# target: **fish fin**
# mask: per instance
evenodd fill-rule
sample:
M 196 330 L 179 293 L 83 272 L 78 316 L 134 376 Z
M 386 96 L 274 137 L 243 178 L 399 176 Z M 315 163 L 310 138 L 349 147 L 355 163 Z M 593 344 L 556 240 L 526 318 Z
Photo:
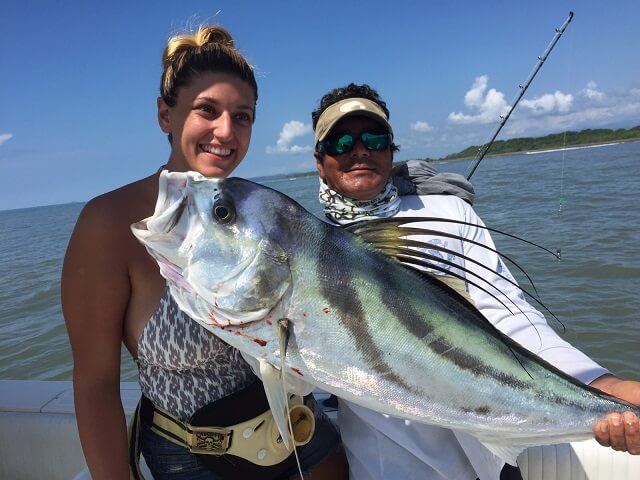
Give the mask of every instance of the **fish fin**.
M 481 286 L 482 282 L 486 283 L 481 276 L 441 257 L 428 254 L 427 251 L 437 251 L 463 259 L 467 262 L 473 263 L 497 276 L 520 289 L 524 294 L 533 300 L 555 320 L 564 330 L 565 326 L 555 314 L 539 299 L 537 290 L 531 278 L 523 268 L 510 257 L 485 244 L 447 232 L 421 227 L 409 227 L 403 226 L 412 223 L 439 222 L 466 225 L 496 233 L 516 239 L 541 249 L 559 258 L 556 254 L 548 249 L 537 244 L 511 234 L 485 226 L 459 220 L 436 217 L 393 217 L 355 222 L 341 227 L 357 235 L 367 243 L 411 268 L 418 270 L 415 266 L 425 267 L 451 275 L 451 269 L 439 267 L 438 264 L 444 264 L 459 269 L 467 274 L 466 281 L 497 299 L 494 295 Z M 533 289 L 533 294 L 519 285 L 511 278 L 497 271 L 459 253 L 438 245 L 431 244 L 408 238 L 411 235 L 433 235 L 465 241 L 496 254 L 513 264 L 520 272 L 524 274 Z M 480 281 L 480 285 L 469 279 L 469 275 Z M 423 251 L 415 250 L 422 247 Z
M 450 223 L 478 228 L 494 233 L 512 238 L 535 247 L 552 255 L 560 261 L 561 256 L 558 252 L 554 252 L 536 243 L 506 232 L 475 223 L 467 222 L 462 220 L 440 217 L 386 217 L 388 218 L 374 219 L 354 222 L 344 225 L 344 228 L 357 234 L 362 235 L 369 230 L 375 230 L 381 227 L 386 230 L 388 228 L 399 228 L 403 225 L 411 223 L 437 222 L 444 223 Z M 419 228 L 425 232 L 425 229 Z
M 287 388 L 287 392 L 303 397 L 308 395 L 315 390 L 316 386 L 302 379 L 298 376 L 288 373 L 286 374 Z
M 504 466 L 505 462 L 486 447 L 474 436 L 469 433 L 457 430 L 453 430 L 453 432 L 474 469 L 477 475 L 480 480 L 499 480 L 501 471 Z
M 291 331 L 291 321 L 285 318 L 283 318 L 277 321 L 278 333 L 278 338 L 280 350 L 281 366 L 281 372 L 285 372 L 285 358 Z
M 293 393 L 300 396 L 305 396 L 311 393 L 315 387 L 302 379 L 287 372 L 285 365 L 286 354 L 291 333 L 292 322 L 284 317 L 278 321 L 278 340 L 280 345 L 281 373 L 283 376 L 284 392 Z
M 512 279 L 481 263 L 460 253 L 439 245 L 416 240 L 415 236 L 437 236 L 463 240 L 490 251 L 509 260 L 531 280 L 524 270 L 517 264 L 493 248 L 482 243 L 440 230 L 421 227 L 404 227 L 405 224 L 423 221 L 423 219 L 407 217 L 379 219 L 347 225 L 343 228 L 355 234 L 368 244 L 390 257 L 417 271 L 424 272 L 420 267 L 424 267 L 450 275 L 457 276 L 448 268 L 440 266 L 441 264 L 461 270 L 466 274 L 467 278 L 461 277 L 478 288 L 491 295 L 486 289 L 470 280 L 469 275 L 486 284 L 481 276 L 439 255 L 435 255 L 429 252 L 441 252 L 449 256 L 460 258 L 498 276 L 508 283 L 520 288 Z M 434 221 L 439 219 L 428 217 L 426 221 Z M 529 294 L 532 298 L 536 299 L 534 295 Z M 465 224 L 468 222 L 459 222 Z
M 435 217 L 393 217 L 347 224 L 344 228 L 358 236 L 372 247 L 401 263 L 406 267 L 416 272 L 432 285 L 441 285 L 460 300 L 461 305 L 465 305 L 477 320 L 491 330 L 496 332 L 528 375 L 533 378 L 529 372 L 513 350 L 512 345 L 486 317 L 479 312 L 468 296 L 455 285 L 460 281 L 465 282 L 481 290 L 493 298 L 514 316 L 515 312 L 509 306 L 514 306 L 531 324 L 542 342 L 538 330 L 521 307 L 495 286 L 496 294 L 489 290 L 490 284 L 480 275 L 452 261 L 428 252 L 434 250 L 454 256 L 477 265 L 516 287 L 535 301 L 564 327 L 556 315 L 552 312 L 536 297 L 520 286 L 512 279 L 491 268 L 467 256 L 441 246 L 406 237 L 417 235 L 436 235 L 465 241 L 486 249 L 500 256 L 504 256 L 498 251 L 479 242 L 440 230 L 402 226 L 409 223 L 429 221 L 438 221 L 471 225 L 482 228 L 482 226 L 466 222 Z M 428 268 L 433 271 L 439 272 L 458 280 L 449 283 L 440 276 L 418 267 Z M 505 257 L 526 274 L 515 262 Z M 507 299 L 505 303 L 497 294 L 501 295 Z
M 517 457 L 524 451 L 525 447 L 516 445 L 507 445 L 495 443 L 487 441 L 480 441 L 480 443 L 496 456 L 501 459 L 505 462 L 513 466 L 517 466 Z
M 280 348 L 280 355 L 281 361 L 280 376 L 282 384 L 282 391 L 287 397 L 287 378 L 285 364 L 287 348 L 291 333 L 292 322 L 287 318 L 283 318 L 277 321 L 278 334 L 277 335 Z M 300 461 L 294 439 L 294 434 L 289 405 L 286 401 L 286 418 L 288 419 L 289 433 L 291 436 L 294 453 L 301 479 L 304 479 Z M 288 447 L 288 442 L 284 444 Z
M 286 394 L 283 390 L 281 380 L 280 371 L 275 367 L 263 359 L 258 359 L 259 365 L 260 375 L 262 379 L 267 399 L 275 421 L 285 446 L 289 449 L 289 439 L 286 415 L 288 404 L 286 400 Z

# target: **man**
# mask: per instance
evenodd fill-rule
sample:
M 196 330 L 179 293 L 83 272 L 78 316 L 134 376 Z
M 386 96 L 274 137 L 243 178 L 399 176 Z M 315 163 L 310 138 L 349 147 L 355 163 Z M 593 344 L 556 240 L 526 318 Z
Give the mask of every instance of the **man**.
M 399 149 L 393 142 L 393 131 L 389 121 L 389 111 L 377 92 L 367 85 L 350 85 L 327 92 L 312 115 L 316 146 L 314 154 L 321 182 L 320 201 L 329 220 L 338 224 L 347 224 L 353 221 L 400 216 L 449 218 L 469 222 L 471 226 L 448 223 L 439 223 L 428 225 L 494 248 L 492 239 L 471 207 L 472 191 L 464 180 L 447 178 L 442 182 L 435 176 L 418 187 L 418 195 L 400 196 L 392 181 L 392 154 Z M 339 422 L 349 461 L 351 479 L 407 478 L 412 479 L 474 479 L 480 476 L 489 478 L 497 476 L 503 465 L 471 436 L 443 428 L 395 419 L 342 400 L 339 404 Z M 525 301 L 519 288 L 504 279 L 512 277 L 496 253 L 469 242 L 433 235 L 420 239 L 434 245 L 443 246 L 460 254 L 452 256 L 434 248 L 433 254 L 445 259 L 433 273 L 442 275 L 446 271 L 469 278 L 469 271 L 486 280 L 486 285 L 478 285 L 479 280 L 460 282 L 445 274 L 441 277 L 468 297 L 492 324 L 527 348 L 572 376 L 599 389 L 635 404 L 640 404 L 640 383 L 618 379 L 557 336 L 540 313 Z M 640 425 L 637 417 L 629 412 L 611 414 L 593 428 L 596 438 L 602 445 L 640 455 Z M 472 258 L 501 272 L 487 272 L 471 262 L 465 263 L 464 257 Z M 518 469 L 505 468 L 500 478 L 521 478 Z M 506 296 L 517 315 L 496 299 L 501 295 Z

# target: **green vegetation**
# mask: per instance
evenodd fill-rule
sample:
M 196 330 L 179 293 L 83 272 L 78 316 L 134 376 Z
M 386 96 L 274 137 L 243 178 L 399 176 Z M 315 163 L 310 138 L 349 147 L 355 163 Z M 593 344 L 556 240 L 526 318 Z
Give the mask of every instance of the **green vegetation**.
M 552 134 L 541 137 L 526 137 L 495 141 L 486 155 L 496 155 L 529 151 L 550 149 L 584 145 L 599 144 L 619 141 L 640 140 L 640 125 L 629 129 L 587 129 L 579 131 L 568 131 L 564 133 Z M 457 153 L 450 154 L 439 160 L 447 160 L 469 158 L 474 158 L 482 146 L 471 146 Z

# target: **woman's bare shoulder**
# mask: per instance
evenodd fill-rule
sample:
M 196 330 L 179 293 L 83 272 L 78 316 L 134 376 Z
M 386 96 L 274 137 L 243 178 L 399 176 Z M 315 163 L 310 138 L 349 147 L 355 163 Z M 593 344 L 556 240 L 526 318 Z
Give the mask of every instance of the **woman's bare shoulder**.
M 157 175 L 154 174 L 93 198 L 83 207 L 76 228 L 88 228 L 109 236 L 121 233 L 124 227 L 128 233 L 129 226 L 133 223 L 151 215 L 154 209 L 158 189 L 157 184 Z

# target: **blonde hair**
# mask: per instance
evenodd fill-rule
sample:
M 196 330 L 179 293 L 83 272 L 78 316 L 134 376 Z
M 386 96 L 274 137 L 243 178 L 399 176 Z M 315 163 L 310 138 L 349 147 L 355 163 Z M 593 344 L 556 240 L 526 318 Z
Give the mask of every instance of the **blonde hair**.
M 193 77 L 206 72 L 218 72 L 231 74 L 248 83 L 252 87 L 257 103 L 258 95 L 257 85 L 253 69 L 241 53 L 235 48 L 233 39 L 227 30 L 219 26 L 201 26 L 195 33 L 176 35 L 169 40 L 163 54 L 163 71 L 161 79 L 160 92 L 161 96 L 167 105 L 175 106 L 179 88 L 188 83 Z

